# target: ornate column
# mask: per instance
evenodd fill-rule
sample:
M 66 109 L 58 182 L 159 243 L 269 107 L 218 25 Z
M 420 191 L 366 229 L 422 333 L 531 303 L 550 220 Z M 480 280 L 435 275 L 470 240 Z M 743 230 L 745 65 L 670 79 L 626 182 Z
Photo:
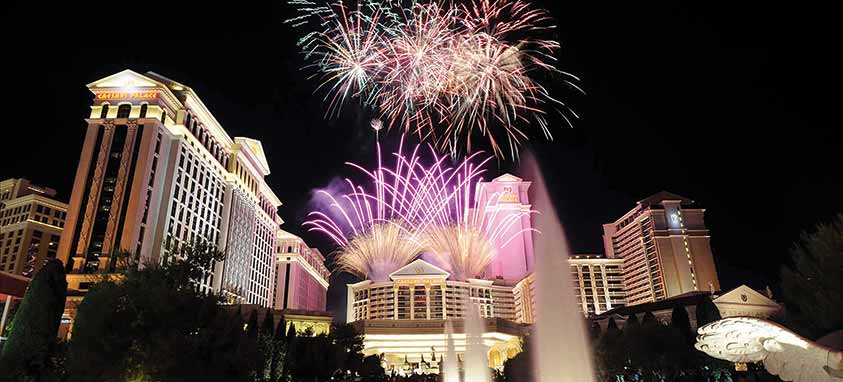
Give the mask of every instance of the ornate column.
M 95 215 L 97 208 L 103 180 L 105 168 L 110 154 L 112 139 L 115 129 L 115 125 L 111 122 L 107 122 L 100 125 L 103 130 L 102 140 L 100 144 L 98 156 L 90 160 L 96 162 L 95 168 L 93 174 L 86 175 L 91 178 L 90 187 L 88 194 L 85 211 L 79 211 L 79 215 L 77 219 L 82 219 L 82 224 L 79 236 L 79 240 L 76 248 L 71 250 L 75 251 L 75 257 L 83 261 L 74 261 L 74 269 L 83 267 L 83 263 L 87 261 L 87 252 L 88 248 Z
M 393 319 L 396 320 L 398 319 L 398 303 L 399 305 L 398 297 L 398 293 L 400 286 L 399 284 L 394 284 L 393 287 Z
M 417 285 L 413 284 L 410 287 L 410 294 L 409 292 L 410 300 L 410 320 L 415 319 L 415 292 L 416 286 Z
M 121 212 L 124 197 L 129 197 L 131 190 L 127 189 L 129 173 L 134 146 L 134 142 L 137 137 L 137 133 L 138 125 L 136 120 L 130 120 L 127 124 L 127 133 L 123 148 L 121 152 L 120 165 L 109 214 L 109 221 L 105 233 L 105 238 L 103 245 L 102 252 L 113 256 L 112 250 L 116 251 L 120 251 L 119 242 L 120 238 L 116 237 L 116 228 L 119 224 L 118 220 Z M 113 257 L 109 257 L 108 261 L 114 261 Z
M 425 286 L 425 291 L 426 313 L 426 317 L 428 320 L 431 319 L 431 309 L 430 294 L 431 286 L 429 283 L 425 283 L 424 288 Z
M 446 284 L 444 280 L 440 286 L 442 299 L 442 315 L 443 319 L 447 319 L 447 309 L 446 288 Z

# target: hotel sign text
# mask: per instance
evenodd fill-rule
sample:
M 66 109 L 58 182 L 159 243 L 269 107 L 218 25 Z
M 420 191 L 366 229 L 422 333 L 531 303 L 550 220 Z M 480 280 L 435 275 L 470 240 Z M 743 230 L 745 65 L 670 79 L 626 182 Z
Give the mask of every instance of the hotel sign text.
M 143 92 L 109 92 L 99 93 L 96 95 L 96 99 L 101 100 L 126 99 L 157 99 L 158 95 L 158 91 L 147 91 Z

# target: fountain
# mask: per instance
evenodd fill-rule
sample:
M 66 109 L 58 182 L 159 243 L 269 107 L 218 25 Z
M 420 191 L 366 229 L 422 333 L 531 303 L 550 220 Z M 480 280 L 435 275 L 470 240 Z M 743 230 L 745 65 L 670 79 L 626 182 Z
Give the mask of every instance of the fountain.
M 459 373 L 459 368 L 454 343 L 453 334 L 453 325 L 451 320 L 446 320 L 445 324 L 446 344 L 446 350 L 445 355 L 441 362 L 442 366 L 442 373 L 443 377 L 442 382 L 460 382 Z
M 464 321 L 466 340 L 464 375 L 463 382 L 491 382 L 491 374 L 488 365 L 487 350 L 484 344 L 482 335 L 485 331 L 485 322 L 480 313 L 477 304 L 471 301 L 467 305 L 467 309 Z
M 523 160 L 522 171 L 527 179 L 532 179 L 533 205 L 540 213 L 535 216 L 533 226 L 542 233 L 534 236 L 534 243 L 536 262 L 535 268 L 536 314 L 531 351 L 533 355 L 535 382 L 595 382 L 595 377 L 592 358 L 583 317 L 578 311 L 574 302 L 570 269 L 566 261 L 570 253 L 562 226 L 556 214 L 537 163 L 533 156 L 527 152 Z M 465 353 L 464 378 L 460 380 L 453 357 L 455 353 L 450 322 L 446 323 L 447 342 L 446 353 L 451 362 L 443 366 L 443 382 L 492 382 L 482 338 L 484 322 L 475 303 L 470 303 L 465 317 L 466 349 Z
M 575 308 L 569 264 L 565 261 L 570 253 L 564 231 L 548 194 L 538 163 L 531 154 L 526 153 L 522 166 L 525 177 L 533 181 L 532 188 L 534 194 L 532 199 L 534 208 L 540 212 L 534 219 L 534 227 L 542 233 L 535 236 L 534 244 L 536 261 L 535 272 L 536 290 L 536 315 L 533 336 L 533 357 L 536 382 L 593 382 L 595 378 L 591 353 L 583 317 Z

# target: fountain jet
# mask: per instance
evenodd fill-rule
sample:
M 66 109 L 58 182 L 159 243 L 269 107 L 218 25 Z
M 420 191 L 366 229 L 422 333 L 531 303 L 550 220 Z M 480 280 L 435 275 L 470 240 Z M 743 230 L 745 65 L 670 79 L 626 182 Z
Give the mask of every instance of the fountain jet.
M 577 311 L 573 293 L 569 266 L 566 261 L 570 254 L 563 228 L 556 214 L 538 164 L 532 153 L 528 153 L 523 157 L 522 170 L 526 178 L 533 181 L 532 189 L 534 193 L 532 200 L 535 209 L 541 212 L 534 217 L 534 226 L 541 234 L 535 236 L 534 244 L 536 263 L 535 271 L 536 291 L 536 313 L 534 329 L 533 352 L 535 382 L 595 382 L 595 375 L 583 315 Z
M 466 338 L 466 344 L 464 374 L 463 382 L 492 382 L 490 370 L 488 366 L 487 351 L 482 337 L 485 330 L 485 321 L 481 316 L 476 303 L 470 301 L 467 297 L 466 300 L 468 301 L 464 323 Z
M 446 320 L 445 324 L 446 344 L 446 349 L 445 356 L 442 360 L 442 370 L 443 382 L 460 382 L 459 373 L 459 367 L 458 365 L 453 336 L 454 332 L 452 320 Z

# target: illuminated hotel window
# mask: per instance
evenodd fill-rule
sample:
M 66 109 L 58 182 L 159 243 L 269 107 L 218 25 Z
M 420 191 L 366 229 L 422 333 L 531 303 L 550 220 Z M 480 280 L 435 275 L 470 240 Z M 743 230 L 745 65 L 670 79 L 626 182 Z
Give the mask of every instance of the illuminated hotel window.
M 130 114 L 131 109 L 131 105 L 129 104 L 123 104 L 118 107 L 117 119 L 118 118 L 128 118 Z
M 142 104 L 140 109 L 140 113 L 139 117 L 141 118 L 145 118 L 147 113 L 148 108 L 148 104 Z
M 106 118 L 107 116 L 109 106 L 106 102 L 106 104 L 103 104 L 101 110 L 100 118 Z

